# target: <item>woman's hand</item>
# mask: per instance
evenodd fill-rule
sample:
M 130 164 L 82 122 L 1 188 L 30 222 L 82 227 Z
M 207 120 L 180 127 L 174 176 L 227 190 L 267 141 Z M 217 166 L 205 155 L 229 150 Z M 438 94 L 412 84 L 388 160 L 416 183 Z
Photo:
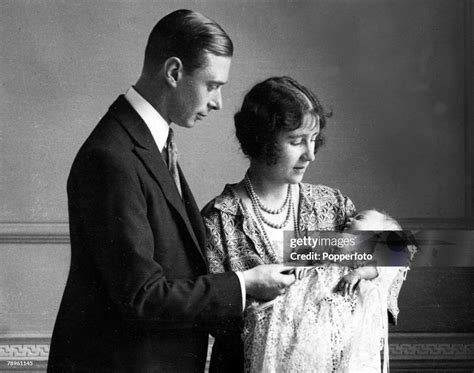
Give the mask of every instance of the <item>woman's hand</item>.
M 361 277 L 357 272 L 353 271 L 352 271 L 341 278 L 341 279 L 336 287 L 336 290 L 341 292 L 344 296 L 348 295 L 352 296 L 354 293 L 361 279 Z

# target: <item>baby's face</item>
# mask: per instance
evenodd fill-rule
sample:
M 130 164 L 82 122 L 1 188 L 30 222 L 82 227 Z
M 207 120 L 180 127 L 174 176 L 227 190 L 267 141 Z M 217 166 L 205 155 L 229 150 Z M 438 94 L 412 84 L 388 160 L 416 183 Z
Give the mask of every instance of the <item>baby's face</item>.
M 383 230 L 384 219 L 384 215 L 374 210 L 367 210 L 359 213 L 354 217 L 349 219 L 345 226 L 344 230 L 349 232 L 354 231 L 382 230 Z

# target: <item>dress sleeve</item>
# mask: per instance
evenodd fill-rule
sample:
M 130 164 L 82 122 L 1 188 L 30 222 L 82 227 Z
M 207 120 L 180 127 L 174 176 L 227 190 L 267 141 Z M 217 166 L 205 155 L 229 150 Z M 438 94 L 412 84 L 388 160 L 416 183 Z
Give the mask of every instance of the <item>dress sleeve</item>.
M 206 237 L 207 235 L 205 252 L 208 259 L 209 273 L 222 273 L 226 271 L 226 256 L 224 248 L 224 241 L 222 235 L 223 232 L 220 214 L 214 209 L 207 207 L 203 210 L 203 218 L 206 230 Z
M 345 224 L 349 218 L 354 217 L 357 213 L 355 205 L 349 197 L 343 194 L 339 191 L 341 190 L 335 189 L 338 208 L 339 209 L 338 214 L 340 216 L 336 216 L 336 224 L 337 230 L 342 230 Z
M 345 214 L 346 220 L 351 217 L 355 216 L 357 212 L 356 209 L 356 208 L 352 201 L 349 197 L 343 195 L 343 203 Z
M 342 194 L 340 190 L 323 185 L 304 184 L 301 184 L 303 189 L 302 198 L 300 202 L 299 224 L 301 230 L 318 230 L 341 231 L 348 219 L 356 214 L 356 209 L 350 198 Z

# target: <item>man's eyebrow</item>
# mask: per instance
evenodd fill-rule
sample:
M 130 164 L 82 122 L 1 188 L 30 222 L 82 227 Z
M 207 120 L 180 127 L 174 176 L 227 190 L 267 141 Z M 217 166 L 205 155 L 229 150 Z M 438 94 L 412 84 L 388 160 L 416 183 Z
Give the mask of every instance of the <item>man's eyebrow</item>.
M 227 81 L 215 80 L 210 80 L 209 79 L 208 84 L 211 84 L 224 85 L 228 82 Z

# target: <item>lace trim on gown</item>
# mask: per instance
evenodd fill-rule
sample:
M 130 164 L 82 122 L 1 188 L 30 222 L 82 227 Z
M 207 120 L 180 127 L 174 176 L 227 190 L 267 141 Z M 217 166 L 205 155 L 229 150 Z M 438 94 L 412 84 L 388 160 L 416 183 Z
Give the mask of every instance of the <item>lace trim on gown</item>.
M 342 276 L 349 272 L 349 267 L 331 265 L 319 267 L 313 270 L 310 275 L 292 285 L 286 293 L 269 304 L 262 305 L 255 302 L 247 309 L 243 334 L 246 371 L 251 372 L 373 372 L 380 372 L 380 352 L 387 337 L 387 321 L 386 310 L 383 306 L 386 295 L 381 289 L 380 285 L 371 281 L 362 281 L 355 295 L 345 297 L 333 290 Z

